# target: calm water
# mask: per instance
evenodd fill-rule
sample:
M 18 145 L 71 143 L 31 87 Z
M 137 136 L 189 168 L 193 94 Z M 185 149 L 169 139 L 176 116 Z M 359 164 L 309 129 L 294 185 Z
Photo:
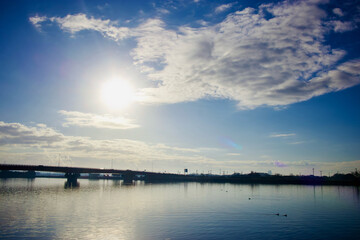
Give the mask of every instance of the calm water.
M 64 179 L 37 179 L 30 181 L 23 179 L 11 179 L 6 181 L 0 179 L 0 239 L 118 239 L 353 239 L 360 235 L 360 189 L 355 187 L 322 186 L 266 185 L 205 184 L 195 183 L 155 184 L 144 184 L 139 182 L 133 186 L 125 186 L 119 182 L 103 180 L 98 181 L 80 180 L 80 189 L 64 189 Z M 280 212 L 280 216 L 274 215 Z

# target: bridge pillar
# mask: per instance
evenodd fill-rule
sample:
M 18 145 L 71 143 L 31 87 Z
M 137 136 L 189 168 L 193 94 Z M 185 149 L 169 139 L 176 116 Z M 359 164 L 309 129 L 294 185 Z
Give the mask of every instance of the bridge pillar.
M 65 188 L 71 187 L 70 188 L 74 187 L 78 187 L 79 185 L 78 181 L 77 181 L 80 176 L 80 174 L 78 173 L 71 173 L 67 172 L 69 173 L 65 173 L 65 178 L 66 176 L 67 180 L 65 183 Z
M 131 171 L 126 171 L 126 172 L 122 174 L 123 178 L 123 183 L 126 184 L 132 184 L 135 177 L 135 174 Z

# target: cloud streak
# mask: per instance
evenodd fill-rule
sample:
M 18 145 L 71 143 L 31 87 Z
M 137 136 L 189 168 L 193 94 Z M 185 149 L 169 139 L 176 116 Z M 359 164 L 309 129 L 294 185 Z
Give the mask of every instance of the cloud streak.
M 297 135 L 294 133 L 281 133 L 279 134 L 272 134 L 268 137 L 275 138 L 283 138 L 295 136 Z
M 98 115 L 89 113 L 85 113 L 74 111 L 70 111 L 60 110 L 59 113 L 64 116 L 65 116 L 66 122 L 62 125 L 66 127 L 70 126 L 89 127 L 101 128 L 116 129 L 127 129 L 138 128 L 139 125 L 134 124 L 132 120 L 122 117 L 114 117 L 108 114 L 104 115 Z

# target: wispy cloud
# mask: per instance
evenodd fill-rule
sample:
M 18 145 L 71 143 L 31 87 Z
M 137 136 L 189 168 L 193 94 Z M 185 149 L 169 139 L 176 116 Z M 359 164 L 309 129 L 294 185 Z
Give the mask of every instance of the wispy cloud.
M 199 20 L 197 21 L 196 21 L 199 25 L 203 26 L 207 26 L 208 24 L 209 23 L 203 20 Z
M 334 32 L 338 32 L 340 33 L 344 32 L 349 31 L 355 28 L 355 24 L 352 22 L 348 22 L 350 21 L 345 22 L 337 20 L 333 21 L 331 21 L 327 24 L 332 25 Z
M 333 13 L 337 15 L 342 17 L 343 15 L 344 17 L 343 11 L 339 8 L 334 8 L 333 11 Z
M 39 31 L 41 28 L 41 23 L 47 20 L 47 17 L 35 15 L 35 16 L 29 18 L 29 20 Z
M 83 30 L 94 30 L 100 32 L 104 36 L 112 39 L 118 41 L 131 36 L 129 28 L 123 27 L 117 27 L 114 21 L 107 20 L 97 19 L 93 17 L 88 17 L 84 14 L 79 14 L 73 15 L 68 15 L 63 18 L 59 17 L 52 17 L 47 19 L 58 24 L 62 30 L 69 32 L 73 34 Z
M 64 116 L 66 121 L 66 122 L 62 125 L 66 127 L 72 125 L 82 127 L 108 128 L 111 129 L 127 129 L 136 128 L 140 125 L 134 124 L 132 120 L 122 117 L 115 117 L 108 114 L 104 115 L 98 115 L 90 113 L 85 113 L 74 111 L 70 111 L 60 110 L 59 113 Z
M 160 19 L 148 19 L 135 28 L 122 27 L 110 20 L 98 19 L 81 14 L 47 18 L 48 20 L 58 24 L 62 30 L 75 34 L 83 30 L 92 30 L 100 32 L 103 36 L 118 41 L 132 37 L 138 45 L 130 52 L 134 62 L 150 79 L 158 83 L 158 87 L 142 89 L 143 101 L 150 103 L 172 103 L 193 101 L 206 98 L 218 98 L 236 100 L 240 109 L 252 109 L 264 105 L 277 107 L 307 100 L 330 92 L 339 91 L 359 84 L 360 60 L 356 59 L 338 64 L 346 52 L 340 49 L 333 49 L 325 43 L 326 35 L 332 31 L 338 32 L 351 31 L 355 25 L 351 22 L 343 22 L 338 13 L 329 17 L 320 5 L 325 1 L 286 1 L 275 4 L 264 4 L 256 8 L 248 8 L 230 14 L 221 22 L 215 25 L 196 28 L 181 26 L 177 29 L 167 29 L 165 22 Z M 43 17 L 42 21 L 33 23 L 38 24 L 45 22 Z M 220 6 L 219 11 L 228 7 Z
M 229 9 L 233 6 L 233 3 L 228 3 L 230 4 L 224 4 L 217 7 L 216 6 L 215 13 L 220 13 L 225 11 Z
M 157 11 L 158 13 L 163 14 L 170 14 L 170 11 L 164 8 L 158 8 Z
M 110 4 L 106 3 L 105 4 L 99 5 L 96 6 L 98 10 L 103 11 L 106 9 L 109 9 L 110 8 Z
M 297 145 L 302 144 L 305 142 L 303 141 L 298 141 L 294 142 L 290 142 L 289 144 L 293 145 Z
M 275 138 L 282 138 L 291 137 L 297 135 L 294 133 L 280 133 L 276 134 L 272 134 L 268 137 Z
M 228 153 L 225 155 L 232 156 L 240 156 L 244 154 L 240 153 Z

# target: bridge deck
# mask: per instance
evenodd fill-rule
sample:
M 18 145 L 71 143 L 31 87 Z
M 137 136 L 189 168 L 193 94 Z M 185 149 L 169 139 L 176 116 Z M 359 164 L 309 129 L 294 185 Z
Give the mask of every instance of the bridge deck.
M 0 164 L 0 170 L 8 170 L 31 171 L 51 172 L 66 173 L 91 173 L 118 174 L 122 174 L 145 175 L 165 175 L 180 176 L 184 176 L 179 174 L 164 173 L 160 173 L 143 171 L 123 170 L 114 169 L 92 168 L 73 167 L 55 166 L 33 165 L 29 165 L 7 164 Z

